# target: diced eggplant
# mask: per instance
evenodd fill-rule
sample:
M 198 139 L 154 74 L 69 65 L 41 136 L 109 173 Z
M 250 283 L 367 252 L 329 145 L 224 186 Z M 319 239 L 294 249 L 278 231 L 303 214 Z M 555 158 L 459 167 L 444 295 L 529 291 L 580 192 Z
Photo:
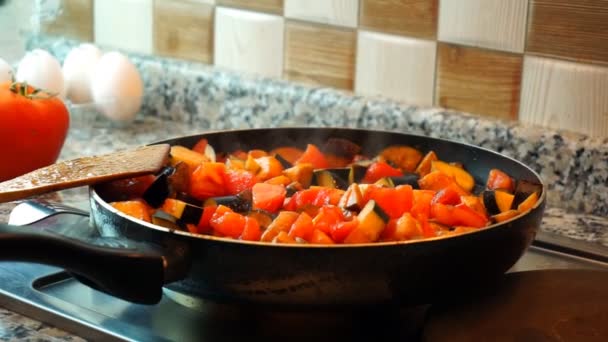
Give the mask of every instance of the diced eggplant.
M 264 210 L 258 209 L 254 209 L 247 214 L 248 217 L 255 219 L 258 223 L 262 231 L 266 230 L 271 223 L 273 222 L 274 218 L 272 214 Z
M 316 185 L 331 188 L 346 189 L 348 186 L 348 176 L 345 178 L 340 177 L 337 173 L 341 173 L 350 172 L 350 168 L 339 168 L 335 169 L 323 169 L 315 170 L 313 174 L 313 185 Z
M 323 146 L 322 150 L 325 154 L 329 154 L 344 158 L 351 159 L 361 151 L 361 146 L 358 145 L 347 139 L 339 138 L 329 138 Z
M 151 207 L 157 208 L 163 204 L 165 200 L 170 194 L 169 182 L 168 178 L 175 172 L 175 168 L 171 167 L 164 167 L 161 171 L 156 177 L 153 183 L 147 188 L 142 197 Z
M 313 168 L 312 164 L 302 163 L 303 164 L 298 164 L 288 169 L 283 170 L 283 174 L 288 177 L 291 181 L 295 182 L 299 182 L 302 186 L 306 188 L 310 186 L 313 176 L 314 166 Z
M 214 206 L 222 205 L 226 206 L 230 208 L 236 212 L 249 212 L 252 207 L 252 200 L 250 191 L 244 191 L 236 195 L 213 197 L 208 199 L 204 202 L 203 206 L 216 205 Z
M 283 169 L 287 169 L 293 167 L 293 164 L 288 161 L 279 154 L 275 154 L 274 157 L 276 159 L 280 162 L 283 168 Z
M 363 202 L 363 196 L 358 183 L 352 183 L 341 198 L 338 204 L 339 207 L 352 211 L 357 211 L 361 210 Z
M 355 229 L 359 231 L 358 233 L 352 232 L 350 233 L 358 238 L 354 241 L 349 241 L 350 234 L 345 241 L 346 243 L 355 242 L 373 242 L 377 241 L 389 220 L 388 216 L 374 200 L 369 200 L 357 217 L 358 221 L 358 225 Z M 364 241 L 360 240 L 361 235 L 365 237 Z
M 494 191 L 492 190 L 484 190 L 483 195 L 482 194 L 483 198 L 484 205 L 486 209 L 490 215 L 495 215 L 500 213 L 500 211 L 497 205 L 495 198 Z
M 190 173 L 190 167 L 186 163 L 180 162 L 174 166 L 174 171 L 168 175 L 169 194 L 172 198 L 176 193 L 185 193 L 189 191 Z
M 286 190 L 286 196 L 289 197 L 293 196 L 295 193 L 301 190 L 304 190 L 304 187 L 298 182 L 292 182 L 285 188 Z
M 385 177 L 381 178 L 374 183 L 374 185 L 377 185 L 383 187 L 390 188 L 394 188 L 395 186 L 395 185 L 391 179 L 390 177 Z
M 182 228 L 177 224 L 178 219 L 175 217 L 164 211 L 160 210 L 156 210 L 152 217 L 152 223 L 163 227 L 175 230 L 182 230 Z
M 204 210 L 203 208 L 186 203 L 185 206 L 184 210 L 180 218 L 179 218 L 181 222 L 187 223 L 191 223 L 196 224 L 199 222 Z
M 164 203 L 161 210 L 165 212 L 178 219 L 179 226 L 185 226 L 186 223 L 190 223 L 197 224 L 199 221 L 203 213 L 203 208 L 198 206 L 192 205 L 180 200 L 173 198 L 167 198 Z
M 484 205 L 490 215 L 495 215 L 509 210 L 512 208 L 512 204 L 514 200 L 514 195 L 506 191 L 500 190 L 485 190 L 483 193 L 483 199 Z
M 418 179 L 419 180 L 420 179 L 420 175 L 416 173 L 405 173 L 405 174 L 401 176 L 397 176 L 389 177 L 395 186 L 402 185 L 408 185 L 412 186 L 413 189 L 419 189 Z
M 197 199 L 185 192 L 178 192 L 175 197 L 178 200 L 185 202 L 194 206 L 198 206 L 199 207 L 203 206 L 203 201 Z
M 523 202 L 533 193 L 537 193 L 537 196 L 540 196 L 542 192 L 542 185 L 540 184 L 524 180 L 517 180 L 514 194 L 515 196 L 512 205 L 511 209 L 517 209 L 518 206 Z
M 350 169 L 351 169 L 349 176 L 349 183 L 360 183 L 364 177 L 366 173 L 369 166 L 370 165 L 365 165 L 357 163 L 358 164 L 355 164 L 351 165 Z

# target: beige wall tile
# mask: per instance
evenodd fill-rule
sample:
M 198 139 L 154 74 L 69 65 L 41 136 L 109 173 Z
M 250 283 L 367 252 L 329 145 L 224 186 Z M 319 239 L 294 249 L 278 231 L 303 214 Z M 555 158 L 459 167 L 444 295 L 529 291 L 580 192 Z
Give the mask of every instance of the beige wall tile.
M 290 18 L 308 21 L 356 28 L 358 19 L 358 0 L 285 0 L 285 7 L 284 9 L 285 17 Z
M 61 7 L 62 10 L 59 16 L 51 22 L 44 22 L 41 28 L 43 32 L 89 42 L 94 40 L 93 31 L 93 0 L 62 0 Z
M 276 14 L 283 15 L 283 0 L 218 0 L 218 5 L 223 6 L 230 6 L 245 9 L 261 11 Z
M 94 1 L 94 28 L 95 42 L 100 45 L 105 46 L 143 53 L 151 53 L 153 50 L 153 0 L 127 0 L 99 1 Z
M 506 119 L 516 119 L 518 112 L 523 55 L 492 51 L 443 43 L 439 43 L 437 55 L 437 75 L 435 101 L 438 105 L 449 108 L 459 110 Z
M 563 61 L 539 57 L 525 56 L 524 71 L 519 119 L 524 122 L 583 133 L 599 137 L 608 135 L 608 68 Z
M 531 4 L 528 31 L 528 39 L 526 51 L 549 56 L 567 57 L 579 61 L 591 61 L 608 63 L 608 0 L 530 0 Z
M 356 36 L 355 30 L 299 22 L 287 21 L 285 41 L 285 65 L 284 76 L 290 80 L 316 85 L 328 86 L 352 90 L 355 58 Z
M 475 46 L 514 52 L 523 52 L 525 41 L 526 23 L 528 0 L 441 0 L 439 11 L 439 32 L 438 36 L 440 41 L 465 44 L 471 46 Z
M 204 4 L 196 1 L 188 0 L 174 0 L 170 1 L 162 0 L 155 0 L 154 5 L 154 43 L 155 53 L 166 56 L 181 58 L 200 61 L 207 63 L 212 62 L 213 52 L 213 5 Z
M 431 106 L 433 102 L 436 45 L 436 41 L 423 40 L 371 32 L 359 31 L 358 35 L 355 91 L 362 94 L 371 95 L 380 95 L 418 105 Z
M 360 11 L 359 26 L 365 28 L 413 37 L 432 39 L 436 38 L 437 30 L 438 0 L 361 0 L 360 5 Z
M 272 77 L 280 77 L 283 70 L 283 43 L 284 19 L 279 16 L 222 7 L 217 7 L 215 20 L 214 49 L 214 61 L 215 65 L 241 71 L 249 72 Z

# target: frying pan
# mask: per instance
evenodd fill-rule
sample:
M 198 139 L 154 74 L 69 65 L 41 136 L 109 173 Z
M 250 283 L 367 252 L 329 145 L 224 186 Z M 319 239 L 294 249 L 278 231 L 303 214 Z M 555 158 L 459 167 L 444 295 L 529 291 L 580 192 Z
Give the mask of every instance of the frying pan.
M 223 302 L 305 307 L 360 306 L 392 303 L 409 304 L 431 303 L 462 288 L 468 288 L 497 280 L 518 260 L 532 241 L 540 225 L 546 197 L 544 190 L 534 208 L 526 214 L 490 227 L 455 236 L 410 242 L 389 242 L 352 245 L 276 245 L 265 243 L 240 241 L 171 230 L 132 218 L 114 209 L 91 186 L 90 191 L 90 221 L 103 237 L 92 241 L 79 241 L 26 227 L 0 226 L 0 259 L 38 262 L 59 266 L 69 271 L 86 284 L 132 302 L 153 304 L 159 301 L 163 291 L 186 298 L 202 298 Z M 374 155 L 388 145 L 401 144 L 417 147 L 423 152 L 434 150 L 441 160 L 462 162 L 478 183 L 483 184 L 491 167 L 501 169 L 515 178 L 543 184 L 539 176 L 532 170 L 518 161 L 480 147 L 435 138 L 384 131 L 330 128 L 276 128 L 214 132 L 168 140 L 163 142 L 191 147 L 204 136 L 217 151 L 247 150 L 254 148 L 268 149 L 285 145 L 303 147 L 308 143 L 323 144 L 330 137 L 344 138 L 362 145 L 364 155 Z

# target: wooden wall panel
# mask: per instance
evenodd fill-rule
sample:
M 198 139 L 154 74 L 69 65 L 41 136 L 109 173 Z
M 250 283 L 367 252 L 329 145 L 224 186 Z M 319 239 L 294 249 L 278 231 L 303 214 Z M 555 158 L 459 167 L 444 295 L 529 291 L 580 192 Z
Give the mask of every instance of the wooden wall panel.
M 389 33 L 421 38 L 434 39 L 437 34 L 437 16 L 438 0 L 361 0 L 360 5 L 360 27 L 376 30 Z
M 352 89 L 353 85 L 356 39 L 356 34 L 354 30 L 309 24 L 287 20 L 285 34 L 285 63 L 284 76 L 289 80 L 347 89 Z
M 530 0 L 531 4 L 528 34 L 527 52 L 531 52 L 548 56 L 567 57 L 575 60 L 608 63 L 608 1 L 604 0 Z
M 93 41 L 94 37 L 93 32 L 93 0 L 63 0 L 61 4 L 62 8 L 61 14 L 52 21 L 42 23 L 41 28 L 42 31 L 53 35 L 58 35 L 89 42 Z
M 199 3 L 187 0 L 175 0 L 171 1 L 155 0 L 154 15 L 154 40 L 155 52 L 161 55 L 200 61 L 211 64 L 213 57 L 213 6 Z
M 504 119 L 516 119 L 518 112 L 523 57 L 520 55 L 472 48 L 443 43 L 438 43 L 438 61 L 435 99 L 437 104 L 441 106 L 483 115 L 487 115 Z
M 261 11 L 276 14 L 283 14 L 283 0 L 218 0 L 218 5 L 229 6 L 245 9 Z

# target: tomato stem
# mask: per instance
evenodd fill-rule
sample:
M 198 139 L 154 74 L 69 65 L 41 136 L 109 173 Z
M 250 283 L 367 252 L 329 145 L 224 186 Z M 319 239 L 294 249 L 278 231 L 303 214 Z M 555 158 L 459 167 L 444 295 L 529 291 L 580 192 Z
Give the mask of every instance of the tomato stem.
M 57 96 L 58 94 L 47 91 L 43 89 L 34 87 L 32 86 L 28 86 L 27 81 L 19 82 L 13 81 L 9 89 L 14 93 L 25 97 L 29 99 L 49 99 Z M 29 91 L 31 87 L 31 92 Z

